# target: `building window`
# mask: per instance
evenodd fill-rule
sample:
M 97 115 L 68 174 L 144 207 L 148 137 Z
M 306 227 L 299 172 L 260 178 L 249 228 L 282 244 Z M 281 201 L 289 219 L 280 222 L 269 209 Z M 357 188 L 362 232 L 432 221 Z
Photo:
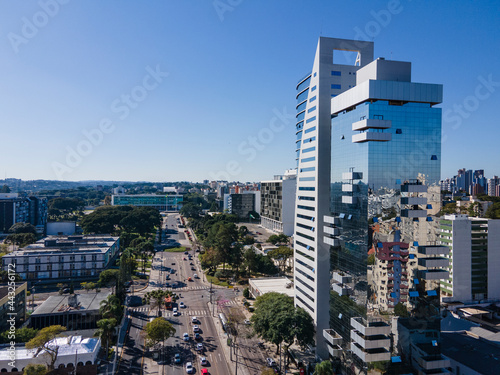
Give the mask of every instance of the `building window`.
M 315 157 L 309 157 L 311 158 L 307 158 L 301 159 L 302 164 L 303 163 L 308 162 L 315 161 Z
M 402 129 L 396 129 L 396 134 L 402 134 Z
M 316 110 L 316 106 L 312 106 L 314 107 L 309 108 L 307 112 L 309 113 L 315 110 Z
M 300 176 L 299 181 L 305 181 L 303 182 L 311 181 L 315 181 L 315 177 L 301 177 Z
M 311 92 L 315 91 L 317 87 L 316 85 L 311 88 Z
M 314 126 L 312 127 L 307 129 L 303 132 L 307 134 L 308 133 L 316 130 L 316 127 Z
M 341 72 L 339 71 L 331 71 L 331 75 L 334 76 L 341 76 Z
M 341 85 L 339 84 L 331 84 L 331 89 L 341 89 Z
M 383 120 L 384 118 L 384 116 L 382 115 L 373 115 L 373 119 L 378 119 Z
M 309 167 L 307 168 L 302 168 L 301 167 L 300 172 L 308 172 L 315 171 L 315 167 Z
M 316 96 L 314 96 L 308 100 L 310 101 L 308 102 L 312 102 L 316 100 Z
M 302 153 L 309 153 L 307 152 L 315 151 L 315 147 L 311 147 L 311 148 L 304 149 L 303 148 Z
M 307 124 L 315 120 L 316 120 L 316 116 L 314 116 L 306 120 L 306 124 Z
M 432 155 L 431 158 L 431 160 L 438 160 L 436 155 Z

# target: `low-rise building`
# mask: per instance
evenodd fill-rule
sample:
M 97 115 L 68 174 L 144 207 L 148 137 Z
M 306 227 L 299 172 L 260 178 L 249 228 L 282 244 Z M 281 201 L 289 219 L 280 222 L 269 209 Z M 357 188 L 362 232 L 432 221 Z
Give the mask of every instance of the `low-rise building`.
M 101 302 L 107 299 L 111 292 L 85 293 L 80 294 L 51 296 L 38 307 L 30 317 L 30 327 L 40 329 L 53 325 L 62 325 L 69 331 L 91 329 L 97 328 L 96 322 L 101 319 L 101 315 L 99 311 Z
M 276 292 L 288 295 L 288 296 L 293 298 L 294 294 L 293 281 L 285 277 L 271 277 L 269 278 L 258 278 L 249 280 L 249 291 L 255 298 L 269 292 Z
M 57 359 L 54 365 L 55 369 L 79 368 L 85 366 L 85 374 L 91 375 L 97 373 L 97 364 L 98 356 L 101 346 L 101 342 L 99 338 L 88 338 L 80 336 L 71 336 L 67 337 L 60 337 L 53 339 L 50 345 L 58 348 L 58 352 Z M 27 365 L 32 364 L 42 364 L 47 365 L 51 360 L 48 353 L 43 352 L 35 356 L 37 349 L 26 349 L 24 345 L 16 345 L 14 349 L 15 351 L 15 360 L 11 359 L 11 346 L 5 346 L 0 349 L 0 372 L 4 373 L 17 372 L 22 372 Z M 11 364 L 16 365 L 13 368 Z
M 174 194 L 161 195 L 149 194 L 140 194 L 136 195 L 112 195 L 112 205 L 126 205 L 140 207 L 152 207 L 157 209 L 160 211 L 179 211 L 182 206 L 183 196 Z
M 15 264 L 16 273 L 24 280 L 35 283 L 50 283 L 97 278 L 100 273 L 114 263 L 119 253 L 119 237 L 114 237 L 107 235 L 85 236 L 79 235 L 77 236 L 50 236 L 35 243 L 10 253 L 2 257 L 2 270 L 8 270 L 9 264 Z

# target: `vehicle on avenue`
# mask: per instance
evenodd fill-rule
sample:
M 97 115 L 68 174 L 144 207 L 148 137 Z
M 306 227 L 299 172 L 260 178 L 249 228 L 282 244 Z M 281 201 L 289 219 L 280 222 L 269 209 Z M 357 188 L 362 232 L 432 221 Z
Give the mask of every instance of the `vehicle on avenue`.
M 179 353 L 176 353 L 174 356 L 174 361 L 176 364 L 180 364 L 182 360 L 181 361 L 181 357 Z
M 201 357 L 200 360 L 200 365 L 202 366 L 206 366 L 208 363 L 207 359 L 205 358 L 207 357 Z
M 189 374 L 193 374 L 194 372 L 194 368 L 191 362 L 187 362 L 186 365 L 186 373 Z
M 193 281 L 194 280 L 190 277 L 189 276 L 187 280 L 189 281 Z
M 194 334 L 194 338 L 196 341 L 201 340 L 201 335 L 197 332 Z
M 191 270 L 196 271 L 196 269 L 193 265 L 191 268 Z
M 204 348 L 202 343 L 198 343 L 196 346 L 196 350 L 199 351 L 203 351 Z
M 186 304 L 185 306 L 184 302 L 180 302 L 179 305 L 180 308 L 186 308 Z
M 249 319 L 245 319 L 244 322 L 244 324 L 248 325 L 252 324 L 251 323 Z
M 198 325 L 194 325 L 193 328 L 193 332 L 195 332 L 195 333 L 200 331 L 200 329 Z
M 188 252 L 186 251 L 183 253 L 186 255 L 188 255 Z
M 183 336 L 183 341 L 189 341 L 190 339 L 190 338 L 188 333 L 184 333 Z
M 199 323 L 198 318 L 195 316 L 193 316 L 192 319 L 192 323 L 197 324 L 195 323 Z
M 208 369 L 204 368 L 203 367 L 200 371 L 201 374 L 203 375 L 207 375 L 209 374 Z
M 274 359 L 268 357 L 267 359 L 266 357 L 266 362 L 269 367 L 275 367 L 277 365 L 275 361 L 274 360 Z
M 179 311 L 175 311 L 174 313 L 173 311 L 173 316 L 178 317 L 176 316 L 180 316 L 180 312 Z
M 196 279 L 198 279 L 199 278 L 197 274 L 195 274 L 192 276 Z

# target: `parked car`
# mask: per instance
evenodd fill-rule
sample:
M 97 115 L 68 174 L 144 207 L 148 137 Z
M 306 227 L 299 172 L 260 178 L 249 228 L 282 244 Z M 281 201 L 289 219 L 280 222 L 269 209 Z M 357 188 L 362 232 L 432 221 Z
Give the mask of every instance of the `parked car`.
M 267 359 L 266 357 L 266 362 L 269 367 L 275 367 L 276 365 L 276 361 L 275 363 L 274 359 L 268 357 Z

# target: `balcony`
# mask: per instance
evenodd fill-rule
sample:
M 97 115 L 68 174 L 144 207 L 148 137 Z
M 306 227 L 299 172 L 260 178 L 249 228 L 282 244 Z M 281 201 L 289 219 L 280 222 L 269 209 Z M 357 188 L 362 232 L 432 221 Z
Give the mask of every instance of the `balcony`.
M 448 247 L 447 246 L 439 245 L 432 245 L 428 246 L 418 246 L 417 250 L 419 254 L 428 255 L 448 255 L 450 251 Z
M 427 203 L 427 198 L 423 197 L 402 197 L 401 200 L 401 204 L 406 205 L 426 205 Z
M 367 350 L 370 349 L 377 349 L 384 348 L 388 349 L 390 346 L 390 340 L 387 336 L 381 335 L 371 336 L 365 337 L 359 332 L 355 330 L 351 330 L 351 340 L 359 344 L 363 348 Z
M 417 263 L 421 266 L 428 268 L 444 268 L 449 266 L 449 259 L 445 258 L 438 257 L 436 258 L 419 258 Z
M 361 172 L 346 172 L 342 173 L 342 179 L 345 180 L 361 180 L 363 177 L 363 173 Z
M 330 356 L 335 357 L 341 357 L 342 355 L 342 349 L 339 345 L 335 345 L 333 346 L 327 345 Z
M 381 361 L 386 361 L 390 360 L 391 354 L 387 349 L 371 349 L 365 350 L 361 347 L 357 343 L 351 342 L 351 351 L 363 361 L 368 363 L 372 362 Z
M 324 229 L 324 233 L 329 234 L 335 236 L 341 235 L 340 234 L 340 230 L 339 228 L 335 228 L 324 226 L 323 231 Z
M 426 270 L 420 271 L 420 272 L 422 279 L 427 280 L 441 280 L 448 279 L 449 277 L 449 272 L 444 270 L 436 269 L 438 270 Z
M 348 295 L 352 294 L 352 289 L 349 287 L 344 285 L 343 287 L 341 284 L 333 283 L 332 286 L 332 290 L 336 292 L 341 296 Z
M 324 236 L 323 239 L 324 243 L 333 246 L 340 246 L 340 241 L 337 239 L 332 238 Z
M 352 130 L 355 131 L 362 131 L 370 129 L 387 129 L 391 128 L 392 124 L 391 125 L 391 120 L 371 119 L 363 119 L 352 124 Z
M 377 142 L 387 142 L 392 140 L 392 136 L 391 133 L 375 132 L 368 131 L 361 133 L 352 135 L 352 143 Z
M 354 192 L 358 190 L 357 187 L 357 185 L 349 184 L 342 184 L 342 191 L 345 192 Z
M 339 273 L 340 272 L 333 272 L 333 276 L 332 274 L 333 279 L 339 283 L 344 284 L 352 282 L 352 280 L 351 276 Z
M 427 212 L 426 210 L 416 209 L 402 209 L 401 212 L 401 217 L 414 218 L 420 218 L 425 217 L 427 216 Z
M 343 341 L 342 337 L 335 330 L 331 329 L 324 329 L 323 332 L 323 336 L 326 340 L 329 345 L 333 346 L 337 345 L 341 346 Z
M 356 330 L 360 332 L 364 336 L 386 335 L 390 335 L 390 328 L 389 324 L 382 320 L 376 320 L 368 321 L 360 317 L 352 317 L 351 320 L 351 327 Z
M 340 225 L 340 220 L 339 218 L 330 216 L 324 215 L 323 221 L 327 224 Z
M 451 366 L 451 363 L 449 359 L 440 354 L 436 354 L 438 355 L 431 355 L 425 356 L 418 358 L 418 363 L 423 370 L 436 370 L 449 367 Z
M 342 203 L 345 204 L 352 204 L 356 203 L 356 198 L 355 198 L 352 196 L 342 196 Z

